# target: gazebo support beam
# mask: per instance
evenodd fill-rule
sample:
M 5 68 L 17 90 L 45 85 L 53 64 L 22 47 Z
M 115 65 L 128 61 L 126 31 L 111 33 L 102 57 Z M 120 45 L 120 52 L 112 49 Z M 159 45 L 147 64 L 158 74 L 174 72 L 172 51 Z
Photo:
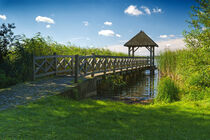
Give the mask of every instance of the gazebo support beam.
M 155 47 L 153 47 L 153 52 L 152 50 L 153 56 L 153 67 L 155 64 Z
M 152 48 L 151 45 L 149 50 L 150 52 L 150 66 L 152 66 L 153 62 L 152 61 L 153 57 L 152 56 Z
M 131 56 L 131 51 L 132 51 L 130 46 L 129 48 L 128 46 L 128 55 Z
M 132 47 L 132 57 L 134 57 L 134 51 L 135 53 L 134 48 L 134 47 Z
M 133 51 L 135 52 L 140 48 L 138 47 Z

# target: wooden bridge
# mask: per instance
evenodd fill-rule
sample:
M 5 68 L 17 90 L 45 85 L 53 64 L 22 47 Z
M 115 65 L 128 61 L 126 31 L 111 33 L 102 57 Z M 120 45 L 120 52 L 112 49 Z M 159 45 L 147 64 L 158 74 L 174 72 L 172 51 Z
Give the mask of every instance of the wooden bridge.
M 112 73 L 114 74 L 118 72 L 120 72 L 132 70 L 139 70 L 147 68 L 148 69 L 155 69 L 154 65 L 150 63 L 150 57 L 128 57 L 114 56 L 110 56 L 94 55 L 90 56 L 68 55 L 57 55 L 55 54 L 51 56 L 46 56 L 34 57 L 34 79 L 46 76 L 55 75 L 67 75 L 71 76 L 75 78 L 75 82 L 77 82 L 79 77 L 91 76 L 93 77 L 97 75 L 104 75 L 108 73 Z
M 129 57 L 113 56 L 92 55 L 90 56 L 68 55 L 57 55 L 55 54 L 51 56 L 40 56 L 38 57 L 34 56 L 33 61 L 33 68 L 34 72 L 33 77 L 34 79 L 46 76 L 55 75 L 67 75 L 71 76 L 75 78 L 75 82 L 77 82 L 79 77 L 91 76 L 93 77 L 97 75 L 105 75 L 108 73 L 112 73 L 114 74 L 118 72 L 122 72 L 126 71 L 135 70 L 148 69 L 153 70 L 156 68 L 154 64 L 154 48 L 159 46 L 148 36 L 142 31 L 139 32 L 139 33 L 126 43 L 125 44 L 126 47 L 128 47 L 128 53 Z M 147 48 L 150 52 L 150 56 L 146 57 L 134 57 L 134 53 L 138 50 L 139 47 L 143 47 Z M 130 55 L 132 51 L 132 58 Z

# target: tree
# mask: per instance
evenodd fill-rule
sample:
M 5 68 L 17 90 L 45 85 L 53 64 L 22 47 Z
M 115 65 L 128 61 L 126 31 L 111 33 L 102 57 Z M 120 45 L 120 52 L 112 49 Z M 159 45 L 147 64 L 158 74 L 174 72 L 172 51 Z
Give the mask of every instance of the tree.
M 0 27 L 0 64 L 4 63 L 5 56 L 6 58 L 10 52 L 10 48 L 13 46 L 15 46 L 19 44 L 19 40 L 18 36 L 15 36 L 12 30 L 15 29 L 15 25 L 14 23 L 10 24 L 7 25 L 3 23 Z
M 190 17 L 191 17 L 191 21 L 187 21 L 189 24 L 190 31 L 184 31 L 185 42 L 186 42 L 187 47 L 192 48 L 200 48 L 209 49 L 210 39 L 210 0 L 196 0 L 196 1 L 198 4 L 198 6 L 192 6 L 192 11 Z

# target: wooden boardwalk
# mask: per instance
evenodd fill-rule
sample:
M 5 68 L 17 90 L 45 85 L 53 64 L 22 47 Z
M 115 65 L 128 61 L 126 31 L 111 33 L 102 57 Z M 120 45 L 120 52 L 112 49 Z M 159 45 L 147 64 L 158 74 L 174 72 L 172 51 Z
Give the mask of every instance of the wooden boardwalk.
M 151 64 L 150 57 L 128 57 L 114 56 L 110 56 L 94 55 L 90 56 L 68 55 L 55 55 L 57 54 L 50 56 L 44 56 L 34 57 L 33 65 L 34 73 L 34 79 L 36 79 L 42 77 L 53 75 L 68 75 L 72 77 L 74 77 L 74 81 L 77 82 L 79 77 L 93 77 L 101 75 L 104 75 L 112 73 L 114 74 L 118 72 L 122 72 L 134 70 L 145 69 L 155 69 L 155 68 L 154 64 Z

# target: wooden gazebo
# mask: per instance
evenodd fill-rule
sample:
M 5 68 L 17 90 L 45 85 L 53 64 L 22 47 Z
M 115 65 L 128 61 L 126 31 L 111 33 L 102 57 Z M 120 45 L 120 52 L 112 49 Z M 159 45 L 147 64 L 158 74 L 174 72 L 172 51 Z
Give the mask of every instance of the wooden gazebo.
M 128 47 L 128 55 L 131 56 L 131 52 L 133 57 L 134 57 L 134 53 L 141 47 L 146 47 L 150 52 L 150 64 L 154 66 L 154 57 L 155 47 L 158 47 L 158 45 L 147 35 L 142 31 L 141 31 L 131 39 L 126 43 L 125 42 L 124 46 Z

